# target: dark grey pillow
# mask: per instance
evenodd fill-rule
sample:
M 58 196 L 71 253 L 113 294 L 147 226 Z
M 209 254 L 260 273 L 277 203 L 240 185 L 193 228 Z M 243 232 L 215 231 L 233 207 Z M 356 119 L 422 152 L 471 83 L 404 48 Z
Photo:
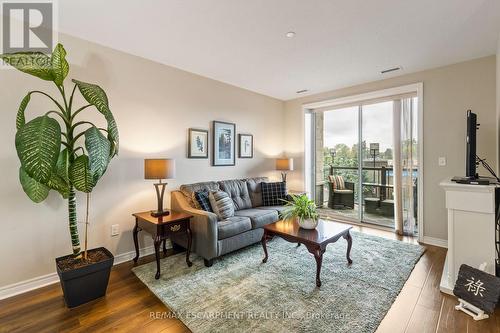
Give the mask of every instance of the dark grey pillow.
M 199 190 L 201 191 L 196 191 L 194 194 L 197 201 L 201 209 L 205 211 L 212 212 L 213 212 L 209 199 L 209 191 L 207 190 Z
M 284 200 L 288 199 L 287 198 L 287 191 L 285 182 L 277 182 L 271 183 L 261 182 L 261 188 L 262 194 L 263 206 L 280 206 L 285 204 Z

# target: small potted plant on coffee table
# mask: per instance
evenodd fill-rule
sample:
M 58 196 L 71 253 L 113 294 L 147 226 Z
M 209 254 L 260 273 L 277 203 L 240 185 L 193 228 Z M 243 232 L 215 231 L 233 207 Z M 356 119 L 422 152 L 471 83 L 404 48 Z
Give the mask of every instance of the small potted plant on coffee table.
M 283 219 L 296 219 L 300 227 L 306 229 L 313 229 L 317 228 L 319 216 L 315 202 L 311 200 L 305 195 L 290 195 L 291 200 L 286 201 L 286 207 L 281 214 Z
M 104 247 L 87 250 L 87 236 L 89 201 L 91 192 L 105 172 L 111 159 L 118 153 L 118 131 L 116 123 L 110 110 L 105 92 L 97 85 L 72 79 L 73 84 L 70 95 L 65 89 L 64 81 L 70 71 L 64 47 L 59 43 L 50 56 L 39 52 L 24 52 L 0 55 L 2 60 L 20 71 L 50 82 L 54 83 L 61 97 L 53 97 L 46 93 L 38 90 L 29 91 L 21 101 L 17 114 L 15 144 L 20 163 L 19 178 L 22 188 L 29 198 L 36 203 L 44 201 L 51 190 L 57 191 L 68 204 L 68 218 L 72 250 L 72 254 L 55 259 L 67 307 L 73 307 L 105 295 L 114 256 Z M 86 194 L 85 243 L 82 251 L 77 225 L 76 205 L 76 190 Z M 25 113 L 31 99 L 36 96 L 47 98 L 53 107 L 27 122 Z M 83 118 L 92 108 L 97 110 L 103 117 L 107 125 L 104 129 Z M 74 99 L 77 89 L 86 102 L 82 107 L 75 107 Z

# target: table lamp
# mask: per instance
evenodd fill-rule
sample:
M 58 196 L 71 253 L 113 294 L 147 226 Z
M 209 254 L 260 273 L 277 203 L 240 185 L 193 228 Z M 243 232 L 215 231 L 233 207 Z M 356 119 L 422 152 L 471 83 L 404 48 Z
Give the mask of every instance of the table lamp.
M 175 160 L 171 159 L 144 159 L 144 179 L 156 179 L 160 182 L 154 184 L 156 190 L 157 198 L 157 210 L 151 212 L 151 216 L 156 217 L 164 216 L 169 215 L 169 211 L 163 209 L 163 200 L 165 189 L 167 183 L 162 183 L 162 179 L 170 179 L 175 178 Z
M 277 158 L 276 161 L 276 170 L 282 171 L 281 173 L 283 183 L 284 182 L 286 182 L 286 178 L 287 176 L 286 171 L 293 171 L 293 158 Z

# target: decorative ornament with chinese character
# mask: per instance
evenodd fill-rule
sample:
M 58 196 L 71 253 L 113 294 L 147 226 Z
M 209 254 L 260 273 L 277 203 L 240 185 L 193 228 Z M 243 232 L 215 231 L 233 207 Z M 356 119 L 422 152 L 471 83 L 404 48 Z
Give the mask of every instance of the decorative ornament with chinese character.
M 459 299 L 460 304 L 455 307 L 456 309 L 461 310 L 470 315 L 476 320 L 486 319 L 489 316 L 485 313 L 493 313 L 500 297 L 500 278 L 493 275 L 489 274 L 482 270 L 474 268 L 468 265 L 462 264 L 459 269 L 458 276 L 453 292 Z

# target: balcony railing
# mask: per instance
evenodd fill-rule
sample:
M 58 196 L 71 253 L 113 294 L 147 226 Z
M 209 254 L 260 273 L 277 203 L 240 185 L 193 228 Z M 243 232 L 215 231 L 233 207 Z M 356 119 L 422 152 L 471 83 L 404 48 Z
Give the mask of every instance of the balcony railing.
M 362 180 L 361 184 L 363 188 L 363 197 L 372 196 L 380 197 L 381 200 L 389 199 L 393 199 L 393 166 L 387 166 L 375 167 L 371 166 L 363 166 L 361 170 L 362 171 Z M 328 181 L 329 174 L 336 174 L 340 173 L 346 181 L 350 181 L 355 183 L 356 189 L 359 185 L 359 181 L 358 166 L 331 166 L 329 167 L 325 167 L 323 173 L 324 175 L 323 180 Z M 414 191 L 416 191 L 416 186 L 418 175 L 418 168 L 414 167 L 412 170 L 413 183 Z M 355 194 L 356 200 L 358 197 L 359 188 Z M 348 171 L 342 173 L 337 171 Z M 403 173 L 408 172 L 406 169 Z

